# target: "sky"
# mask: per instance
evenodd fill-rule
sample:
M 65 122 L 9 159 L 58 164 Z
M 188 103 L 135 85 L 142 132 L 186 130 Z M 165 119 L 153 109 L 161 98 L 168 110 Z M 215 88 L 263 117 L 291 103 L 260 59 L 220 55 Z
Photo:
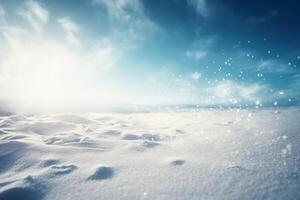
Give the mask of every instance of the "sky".
M 195 105 L 200 107 L 221 106 L 244 107 L 291 106 L 300 104 L 300 41 L 299 37 L 300 3 L 295 0 L 251 0 L 245 1 L 231 0 L 82 0 L 0 0 L 0 100 L 2 107 L 13 108 L 18 111 L 23 110 L 33 110 L 85 109 L 95 110 L 99 108 L 122 106 Z

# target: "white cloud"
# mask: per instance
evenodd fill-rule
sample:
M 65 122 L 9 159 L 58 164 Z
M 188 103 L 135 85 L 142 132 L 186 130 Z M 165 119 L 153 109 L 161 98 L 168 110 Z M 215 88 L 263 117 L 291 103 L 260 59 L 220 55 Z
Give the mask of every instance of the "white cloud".
M 5 41 L 0 41 L 1 42 L 0 47 L 0 51 L 6 45 L 12 45 L 10 46 L 17 45 L 17 42 L 20 38 L 22 36 L 28 31 L 26 30 L 25 30 L 19 26 L 12 25 L 7 22 L 6 19 L 6 13 L 2 6 L 0 4 L 0 40 L 4 39 L 3 40 Z
M 109 1 L 105 0 L 95 0 L 93 1 L 97 4 L 102 4 L 106 6 L 109 16 L 114 19 L 122 21 L 129 21 L 133 19 L 134 17 L 139 16 L 139 17 L 143 16 L 143 7 L 140 1 L 141 0 L 113 0 Z
M 67 41 L 71 44 L 78 45 L 79 45 L 79 40 L 77 36 L 77 33 L 78 35 L 80 29 L 78 25 L 73 22 L 73 21 L 68 18 L 61 18 L 57 20 L 58 22 L 64 30 L 65 32 Z
M 255 101 L 262 96 L 262 93 L 265 92 L 268 87 L 265 85 L 260 84 L 256 83 L 249 84 L 234 82 L 236 81 L 226 80 L 228 81 L 223 81 L 208 89 L 208 92 L 212 94 L 211 95 L 217 97 L 214 99 L 215 103 L 228 103 L 251 102 Z
M 195 51 L 189 51 L 189 50 L 185 52 L 185 55 L 186 57 L 197 61 L 202 59 L 206 57 L 207 53 L 204 51 L 197 50 Z
M 82 65 L 92 68 L 99 69 L 108 70 L 114 67 L 121 57 L 123 53 L 123 49 L 122 48 L 118 48 L 111 40 L 107 39 L 103 39 L 103 40 L 96 42 L 95 41 L 94 47 L 89 50 L 89 51 L 85 53 L 84 58 L 84 64 Z
M 187 3 L 194 8 L 197 12 L 197 13 L 203 17 L 208 17 L 210 13 L 210 10 L 208 9 L 206 0 L 187 0 Z
M 5 24 L 6 23 L 5 20 L 5 15 L 6 15 L 5 11 L 1 5 L 0 6 L 0 24 Z
M 43 29 L 43 28 L 48 21 L 49 19 L 49 12 L 44 8 L 37 2 L 32 0 L 25 2 L 24 7 L 21 8 L 19 12 L 20 16 L 21 16 L 26 20 L 27 20 L 31 27 L 37 31 L 41 32 Z
M 58 20 L 58 21 L 65 30 L 68 31 L 76 33 L 79 32 L 79 26 L 73 22 L 73 21 L 68 18 L 61 18 L 59 19 Z
M 273 60 L 266 60 L 258 63 L 257 71 L 264 71 L 269 73 L 282 74 L 290 74 L 294 72 L 293 68 L 287 65 L 289 64 L 286 64 Z
M 150 36 L 151 36 L 159 30 L 159 27 L 145 15 L 144 10 L 143 4 L 142 4 L 141 0 L 113 0 L 109 1 L 105 0 L 94 0 L 95 5 L 103 6 L 106 8 L 107 12 L 112 24 L 114 24 L 114 32 L 116 37 L 122 38 L 126 38 L 126 41 L 130 41 L 130 43 L 140 44 L 141 41 Z M 119 39 L 123 42 L 124 39 Z

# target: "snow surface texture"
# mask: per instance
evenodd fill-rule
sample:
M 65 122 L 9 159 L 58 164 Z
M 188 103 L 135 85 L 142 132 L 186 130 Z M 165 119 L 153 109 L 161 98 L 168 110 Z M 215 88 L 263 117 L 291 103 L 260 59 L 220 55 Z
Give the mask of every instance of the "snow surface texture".
M 0 121 L 0 199 L 5 200 L 72 199 L 289 199 L 300 199 L 300 110 L 296 108 L 289 109 L 241 110 L 203 110 L 198 112 L 168 113 L 102 114 L 92 114 L 76 115 L 72 114 L 40 115 L 27 116 L 21 115 L 1 116 Z

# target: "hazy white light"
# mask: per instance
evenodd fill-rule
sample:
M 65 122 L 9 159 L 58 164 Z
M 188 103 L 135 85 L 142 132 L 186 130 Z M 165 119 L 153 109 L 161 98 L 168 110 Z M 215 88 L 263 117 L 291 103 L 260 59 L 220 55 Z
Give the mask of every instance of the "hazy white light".
M 1 99 L 16 105 L 18 110 L 30 110 L 34 109 L 40 111 L 58 109 L 62 107 L 68 108 L 81 106 L 86 108 L 86 106 L 97 107 L 114 102 L 114 99 L 122 99 L 116 96 L 108 89 L 100 88 L 96 86 L 87 86 L 87 80 L 94 78 L 96 72 L 112 66 L 112 47 L 106 46 L 97 47 L 97 51 L 89 52 L 90 51 L 83 52 L 77 49 L 72 48 L 67 45 L 51 39 L 42 38 L 40 39 L 33 39 L 26 41 L 18 41 L 16 45 L 11 46 L 4 52 L 2 61 L 0 64 L 1 73 L 0 80 L 0 87 L 2 92 L 0 95 Z M 104 79 L 100 81 L 100 84 L 105 85 Z

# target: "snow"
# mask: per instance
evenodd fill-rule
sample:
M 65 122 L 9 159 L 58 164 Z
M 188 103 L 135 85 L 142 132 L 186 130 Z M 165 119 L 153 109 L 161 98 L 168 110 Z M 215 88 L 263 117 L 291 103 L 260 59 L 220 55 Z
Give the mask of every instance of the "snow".
M 224 110 L 204 109 L 197 112 L 151 113 L 103 114 L 59 114 L 37 115 L 9 115 L 0 117 L 0 200 L 20 199 L 31 200 L 44 199 L 51 200 L 62 199 L 66 200 L 87 199 L 231 199 L 299 199 L 300 193 L 300 131 L 300 108 L 276 108 L 276 112 L 272 109 L 253 109 L 244 110 L 232 109 Z

